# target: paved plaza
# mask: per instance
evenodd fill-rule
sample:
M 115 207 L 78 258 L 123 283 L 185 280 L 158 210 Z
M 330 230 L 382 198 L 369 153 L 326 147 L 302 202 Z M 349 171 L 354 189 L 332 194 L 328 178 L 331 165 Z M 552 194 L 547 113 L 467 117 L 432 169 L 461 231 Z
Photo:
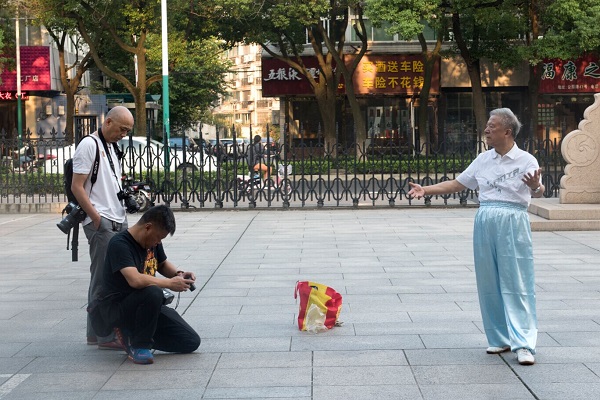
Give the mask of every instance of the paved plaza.
M 177 308 L 203 338 L 197 352 L 187 355 L 155 354 L 155 364 L 147 366 L 134 365 L 123 352 L 99 350 L 85 343 L 86 298 L 89 279 L 89 258 L 86 240 L 80 237 L 79 262 L 72 262 L 66 236 L 56 227 L 60 214 L 0 214 L 0 399 L 85 399 L 104 400 L 127 399 L 344 399 L 458 399 L 600 399 L 600 232 L 582 231 L 534 232 L 539 328 L 537 363 L 528 367 L 517 364 L 514 354 L 487 355 L 477 297 L 472 256 L 472 227 L 475 208 L 413 208 L 409 209 L 263 210 L 176 212 L 177 232 L 164 240 L 167 255 L 178 267 L 196 272 L 198 290 L 182 294 Z M 318 335 L 299 331 L 297 325 L 298 306 L 292 294 L 297 280 L 311 280 L 331 286 L 343 294 L 342 326 Z

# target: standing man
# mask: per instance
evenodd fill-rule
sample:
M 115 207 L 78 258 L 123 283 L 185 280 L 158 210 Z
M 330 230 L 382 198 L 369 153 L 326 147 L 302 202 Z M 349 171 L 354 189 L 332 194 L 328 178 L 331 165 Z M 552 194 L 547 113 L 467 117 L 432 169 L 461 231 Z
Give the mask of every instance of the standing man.
M 77 146 L 73 159 L 73 176 L 71 189 L 78 203 L 87 214 L 86 218 L 83 222 L 83 228 L 89 243 L 89 249 L 91 261 L 90 270 L 91 276 L 88 294 L 88 303 L 92 301 L 100 289 L 102 278 L 102 270 L 109 240 L 115 235 L 128 227 L 125 208 L 119 196 L 122 192 L 120 159 L 116 142 L 124 137 L 133 129 L 134 119 L 130 111 L 122 106 L 116 106 L 109 111 L 101 128 L 90 135 L 91 139 L 81 141 Z M 87 344 L 96 345 L 101 349 L 123 349 L 122 345 L 115 339 L 114 334 L 106 337 L 97 337 L 92 327 L 88 315 L 87 328 Z M 99 154 L 99 161 L 96 182 L 91 181 L 92 174 L 97 154 Z
M 175 265 L 168 260 L 161 241 L 169 234 L 173 235 L 176 228 L 175 218 L 171 209 L 163 204 L 147 210 L 135 225 L 113 237 L 110 241 L 103 271 L 103 285 L 97 302 L 101 323 L 106 329 L 117 328 L 117 334 L 121 342 L 125 344 L 129 357 L 135 364 L 152 364 L 154 360 L 151 349 L 177 353 L 189 353 L 194 351 L 200 346 L 200 337 L 190 325 L 186 323 L 176 310 L 165 305 L 164 288 L 179 292 L 195 289 L 194 284 L 196 278 L 193 273 L 178 270 Z M 156 277 L 158 271 L 164 278 Z
M 487 353 L 496 354 L 511 350 L 517 354 L 518 362 L 523 365 L 531 365 L 535 363 L 534 357 L 537 338 L 537 326 L 532 239 L 527 209 L 532 197 L 541 198 L 545 189 L 540 180 L 541 170 L 535 158 L 530 154 L 518 148 L 514 140 L 522 126 L 510 108 L 500 108 L 492 111 L 484 132 L 487 144 L 493 148 L 479 155 L 456 179 L 425 187 L 412 183 L 408 196 L 420 198 L 426 196 L 454 193 L 468 188 L 473 190 L 479 188 L 480 207 L 475 217 L 473 239 L 475 271 L 480 305 L 485 332 L 489 345 Z

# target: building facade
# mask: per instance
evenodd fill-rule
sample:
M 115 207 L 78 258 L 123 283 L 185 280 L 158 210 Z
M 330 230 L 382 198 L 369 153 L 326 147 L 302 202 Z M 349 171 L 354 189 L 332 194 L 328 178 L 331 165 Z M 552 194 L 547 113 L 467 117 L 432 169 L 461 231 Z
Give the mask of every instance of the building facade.
M 213 114 L 222 118 L 227 126 L 235 126 L 237 135 L 249 138 L 251 129 L 253 134 L 259 134 L 265 137 L 267 126 L 279 126 L 279 97 L 264 97 L 262 91 L 262 81 L 261 74 L 262 54 L 260 45 L 243 45 L 239 44 L 228 51 L 225 55 L 233 65 L 227 79 L 229 87 L 228 96 L 221 98 L 218 105 L 213 110 Z
M 366 126 L 368 140 L 379 137 L 399 139 L 418 148 L 426 141 L 435 145 L 450 141 L 465 141 L 473 146 L 482 142 L 483 132 L 477 132 L 473 107 L 471 84 L 465 63 L 459 55 L 451 58 L 440 58 L 433 74 L 428 104 L 420 104 L 418 94 L 423 84 L 423 60 L 419 42 L 401 40 L 395 35 L 388 35 L 383 28 L 375 28 L 367 21 L 368 50 L 356 70 L 353 82 Z M 546 60 L 545 65 L 544 83 L 540 86 L 538 110 L 539 118 L 537 126 L 531 129 L 529 125 L 529 69 L 527 65 L 510 69 L 502 69 L 492 63 L 483 61 L 481 75 L 486 111 L 501 107 L 511 108 L 524 124 L 523 135 L 528 138 L 559 140 L 570 131 L 576 129 L 585 109 L 593 103 L 593 93 L 597 91 L 600 80 L 597 57 L 589 56 L 576 60 Z M 315 98 L 306 78 L 286 64 L 263 53 L 262 74 L 263 96 L 273 96 L 282 102 L 280 120 L 288 129 L 292 141 L 319 138 L 321 123 Z M 353 143 L 355 129 L 351 111 L 341 89 L 338 110 L 338 128 L 341 142 Z M 346 59 L 350 58 L 360 44 L 350 24 L 346 36 Z M 417 114 L 420 107 L 428 107 L 427 132 L 418 132 Z M 307 43 L 303 57 L 304 65 L 311 66 L 318 65 L 310 47 Z M 424 34 L 431 49 L 437 40 L 435 32 L 426 27 Z

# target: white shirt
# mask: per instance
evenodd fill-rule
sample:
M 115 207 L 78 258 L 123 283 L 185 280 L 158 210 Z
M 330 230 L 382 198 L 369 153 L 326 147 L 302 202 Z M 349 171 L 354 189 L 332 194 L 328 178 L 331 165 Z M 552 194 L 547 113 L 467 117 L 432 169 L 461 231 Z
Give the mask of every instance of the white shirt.
M 527 172 L 532 173 L 540 168 L 534 156 L 520 149 L 515 143 L 511 150 L 502 157 L 493 149 L 480 154 L 456 179 L 460 183 L 470 189 L 479 188 L 479 201 L 505 201 L 528 206 L 531 200 L 531 192 L 529 187 L 521 180 Z
M 73 172 L 79 174 L 89 174 L 84 186 L 85 191 L 89 196 L 91 202 L 100 215 L 112 221 L 123 223 L 126 218 L 126 212 L 124 206 L 118 198 L 117 194 L 121 189 L 120 183 L 121 171 L 121 167 L 118 158 L 114 151 L 112 144 L 108 144 L 108 148 L 115 168 L 115 173 L 111 168 L 105 149 L 96 132 L 91 135 L 92 139 L 82 140 L 77 147 L 73 157 Z M 97 147 L 98 148 L 100 157 L 99 169 L 96 181 L 92 188 L 91 179 L 91 171 L 95 160 Z M 91 222 L 89 215 L 82 224 L 85 225 Z

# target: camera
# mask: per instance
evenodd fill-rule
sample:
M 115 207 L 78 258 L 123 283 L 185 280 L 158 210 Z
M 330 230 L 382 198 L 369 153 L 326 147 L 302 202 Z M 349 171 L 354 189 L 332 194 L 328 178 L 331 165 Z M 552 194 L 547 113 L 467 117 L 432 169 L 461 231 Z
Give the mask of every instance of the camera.
M 62 232 L 66 234 L 76 225 L 84 221 L 87 215 L 83 209 L 77 204 L 73 202 L 69 202 L 63 211 L 63 212 L 68 214 L 56 225 Z
M 118 199 L 123 201 L 124 204 L 128 213 L 135 213 L 139 211 L 140 207 L 136 200 L 135 199 L 129 191 L 125 191 L 121 190 L 117 194 Z
M 165 289 L 163 289 L 163 305 L 168 305 L 172 302 L 174 298 L 174 294 L 169 291 Z

